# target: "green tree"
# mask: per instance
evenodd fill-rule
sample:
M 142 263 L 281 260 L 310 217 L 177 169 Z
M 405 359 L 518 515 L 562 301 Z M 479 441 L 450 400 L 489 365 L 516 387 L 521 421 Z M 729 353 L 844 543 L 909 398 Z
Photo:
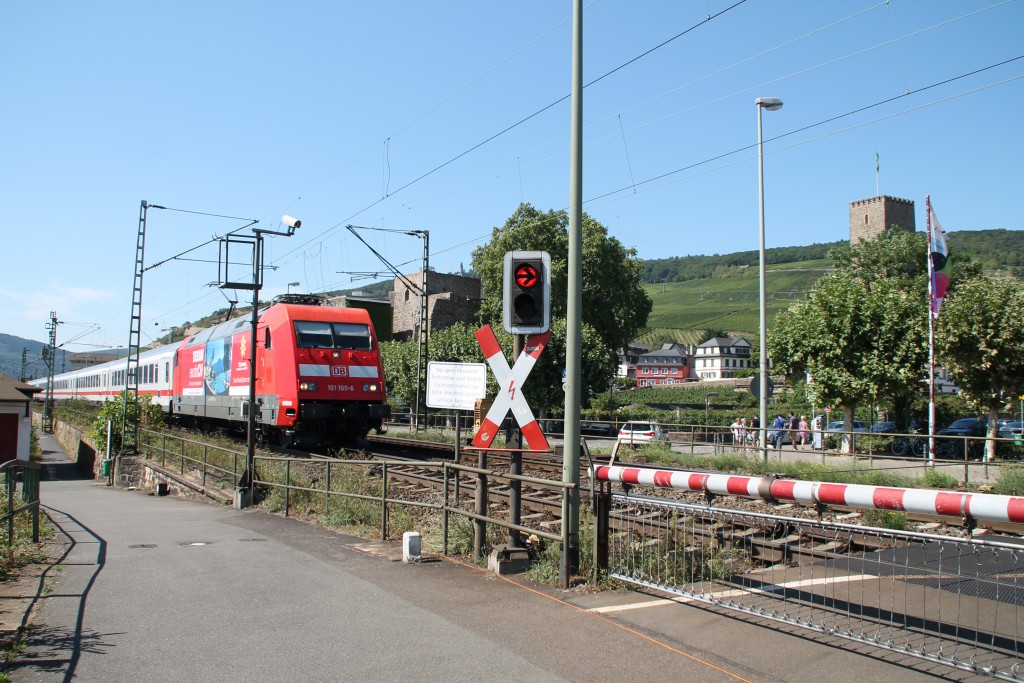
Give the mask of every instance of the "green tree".
M 119 451 L 123 442 L 122 423 L 124 415 L 126 392 L 122 392 L 112 400 L 105 402 L 93 422 L 89 435 L 95 445 L 100 447 L 107 442 L 107 425 L 110 421 L 110 452 L 115 453 Z M 152 428 L 163 424 L 163 414 L 160 406 L 152 403 L 152 396 L 147 394 L 139 395 L 137 402 L 132 400 L 134 394 L 127 392 L 129 403 L 129 418 L 138 405 L 140 428 Z
M 559 409 L 565 399 L 561 385 L 561 372 L 565 355 L 565 320 L 554 320 L 551 329 L 552 334 L 545 351 L 531 373 L 524 390 L 530 404 L 541 416 L 552 408 Z M 389 398 L 405 403 L 414 403 L 416 399 L 416 381 L 417 343 L 411 342 L 382 342 L 380 345 Z M 430 338 L 430 361 L 445 362 L 486 363 L 475 335 L 475 330 L 461 323 L 445 329 L 434 331 Z M 584 323 L 582 339 L 583 382 L 586 394 L 608 391 L 610 374 L 614 368 L 609 366 L 609 357 L 600 339 L 592 328 Z M 512 336 L 501 328 L 491 326 L 510 366 L 515 365 L 511 355 L 513 344 Z M 499 389 L 492 373 L 488 371 L 487 395 L 493 397 Z
M 791 378 L 802 377 L 803 371 L 810 371 L 819 401 L 840 405 L 849 431 L 855 408 L 869 402 L 873 405 L 889 402 L 896 408 L 897 422 L 905 428 L 913 400 L 920 395 L 922 379 L 927 378 L 927 247 L 924 233 L 912 233 L 893 227 L 874 239 L 836 248 L 829 255 L 837 270 L 818 281 L 806 300 L 777 317 L 769 338 L 769 350 L 776 368 L 785 369 Z M 979 274 L 979 267 L 967 256 L 953 253 L 950 291 Z
M 979 276 L 964 282 L 944 300 L 936 328 L 936 347 L 939 360 L 973 408 L 988 415 L 988 431 L 984 456 L 991 461 L 995 455 L 998 411 L 1007 409 L 1007 404 L 1024 393 L 1024 292 L 1017 282 L 989 280 Z
M 645 326 L 653 305 L 641 284 L 642 263 L 634 249 L 626 249 L 617 238 L 608 236 L 606 226 L 583 214 L 583 318 L 600 338 L 611 358 L 617 350 L 624 348 Z M 544 250 L 551 255 L 551 319 L 565 318 L 567 308 L 568 262 L 568 217 L 564 211 L 541 212 L 528 204 L 521 204 L 501 228 L 493 229 L 490 243 L 475 249 L 472 259 L 472 268 L 482 280 L 484 296 L 481 308 L 481 321 L 500 328 L 502 319 L 502 285 L 504 254 L 513 250 Z
M 847 430 L 851 429 L 855 410 L 861 405 L 892 401 L 904 425 L 911 400 L 920 390 L 920 380 L 927 375 L 927 267 L 924 236 L 893 228 L 872 240 L 838 248 L 829 255 L 838 269 L 818 281 L 806 299 L 779 315 L 769 335 L 769 349 L 775 368 L 785 371 L 791 379 L 802 379 L 805 371 L 811 373 L 818 402 L 841 406 Z M 844 452 L 850 449 L 849 439 L 844 439 Z

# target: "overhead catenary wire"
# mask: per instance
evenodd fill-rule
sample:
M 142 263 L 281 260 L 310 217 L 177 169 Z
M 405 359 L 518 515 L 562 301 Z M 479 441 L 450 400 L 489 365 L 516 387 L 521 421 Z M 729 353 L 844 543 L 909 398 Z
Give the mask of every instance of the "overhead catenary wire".
M 608 195 L 600 195 L 602 196 L 597 196 L 589 200 L 588 199 L 588 203 L 592 203 L 600 201 L 608 197 Z M 663 174 L 663 175 L 656 178 L 649 178 L 643 181 L 647 183 L 652 183 L 659 179 L 663 179 L 667 176 Z M 462 243 L 462 245 L 471 244 L 474 242 L 478 242 L 486 239 L 486 237 L 482 237 L 475 240 L 468 241 Z M 283 262 L 290 253 L 286 253 L 280 258 L 275 260 L 279 262 Z M 451 248 L 444 249 L 436 253 L 443 253 L 446 251 L 451 251 L 459 247 L 453 247 Z M 684 171 L 688 169 L 678 169 L 672 173 L 679 173 Z M 866 11 L 875 7 L 882 6 L 880 5 L 875 5 L 862 11 Z M 626 131 L 621 130 L 619 134 L 624 136 Z M 736 152 L 740 152 L 742 149 L 741 147 L 740 150 L 727 154 L 735 154 Z M 702 163 L 708 163 L 714 160 L 707 160 Z M 787 134 L 792 134 L 798 131 L 790 131 L 792 132 Z M 815 125 L 820 125 L 824 122 L 820 122 Z M 323 282 L 322 278 L 322 284 L 326 286 L 327 284 Z M 776 139 L 781 136 L 776 136 L 776 138 L 770 138 L 772 139 Z M 198 212 L 186 212 L 189 213 L 200 213 Z M 391 193 L 392 196 L 397 193 Z M 621 189 L 615 191 L 623 191 Z M 1001 4 L 1007 4 L 1005 3 L 998 3 Z M 722 158 L 721 156 L 716 159 Z M 709 13 L 709 19 L 711 16 Z M 434 108 L 436 110 L 436 104 Z M 650 123 L 645 125 L 651 125 Z M 631 183 L 635 185 L 637 183 Z M 215 213 L 210 215 L 216 215 Z M 185 258 L 180 260 L 186 260 Z M 980 11 L 985 11 L 983 10 L 977 10 Z M 612 71 L 608 74 L 613 73 Z M 629 110 L 623 110 L 626 111 L 631 111 Z M 997 6 L 996 4 L 992 6 Z M 656 49 L 655 47 L 651 49 Z M 591 84 L 595 82 L 594 80 Z M 819 137 L 815 139 L 820 139 Z M 652 186 L 648 188 L 653 188 Z M 528 165 L 525 167 L 528 168 Z M 687 168 L 693 168 L 692 167 Z M 631 171 L 632 174 L 632 168 Z M 385 187 L 386 190 L 386 184 Z M 887 3 L 882 3 L 885 4 Z M 888 41 L 891 42 L 893 41 Z M 630 62 L 625 62 L 628 63 Z M 399 129 L 402 130 L 404 129 Z M 633 130 L 635 129 L 630 129 Z
M 334 232 L 358 216 L 389 198 L 403 191 L 505 134 L 563 102 L 569 99 L 571 94 L 567 94 L 482 140 L 402 185 L 387 196 L 376 200 L 365 206 L 346 218 L 336 223 L 309 241 L 298 246 L 282 255 L 281 258 L 288 256 L 316 240 L 321 239 Z M 748 0 L 738 0 L 734 4 L 695 24 L 585 84 L 584 88 L 590 87 L 702 26 L 720 17 L 735 8 L 745 3 Z
M 1007 4 L 1010 0 L 1004 0 L 996 3 L 873 45 L 790 73 L 705 102 L 666 116 L 634 126 L 622 133 L 630 133 L 698 109 L 840 62 L 892 44 L 896 42 L 906 40 L 969 18 Z M 705 75 L 632 107 L 622 110 L 619 114 L 629 112 L 735 67 L 771 53 L 779 49 L 839 25 L 886 4 L 880 3 L 783 42 L 773 47 Z M 432 193 L 424 198 L 418 198 L 404 204 L 392 211 L 404 210 L 432 201 L 431 197 L 447 196 L 481 184 L 477 182 L 466 186 L 466 179 L 449 183 L 447 190 Z M 523 168 L 518 160 L 522 154 L 528 154 L 566 139 L 565 134 L 535 147 L 517 156 L 517 168 Z M 525 165 L 529 168 L 564 155 L 563 151 Z M 586 144 L 587 149 L 619 136 L 610 135 L 604 138 L 590 141 Z M 508 159 L 479 172 L 474 176 L 479 176 L 495 168 L 507 165 Z M 613 115 L 587 125 L 590 129 L 612 119 Z

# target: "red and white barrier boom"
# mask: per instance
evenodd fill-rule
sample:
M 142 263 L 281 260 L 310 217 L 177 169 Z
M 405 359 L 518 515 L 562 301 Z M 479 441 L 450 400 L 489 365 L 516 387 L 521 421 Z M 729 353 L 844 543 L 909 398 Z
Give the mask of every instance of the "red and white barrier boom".
M 992 494 L 951 492 L 934 490 L 804 481 L 773 478 L 614 466 L 599 466 L 595 468 L 596 480 L 723 495 L 731 495 L 771 501 L 840 506 L 868 509 L 898 511 L 916 514 L 953 516 L 978 521 L 1024 523 L 1024 498 Z

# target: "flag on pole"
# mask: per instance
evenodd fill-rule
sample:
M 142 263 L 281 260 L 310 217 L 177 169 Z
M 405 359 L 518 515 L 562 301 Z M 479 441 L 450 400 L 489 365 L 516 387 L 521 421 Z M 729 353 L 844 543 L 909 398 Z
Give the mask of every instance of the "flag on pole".
M 934 317 L 938 317 L 942 302 L 945 296 L 949 280 L 950 270 L 948 262 L 949 253 L 946 233 L 939 222 L 935 213 L 929 208 L 932 223 L 930 239 L 930 256 L 932 264 L 932 313 Z

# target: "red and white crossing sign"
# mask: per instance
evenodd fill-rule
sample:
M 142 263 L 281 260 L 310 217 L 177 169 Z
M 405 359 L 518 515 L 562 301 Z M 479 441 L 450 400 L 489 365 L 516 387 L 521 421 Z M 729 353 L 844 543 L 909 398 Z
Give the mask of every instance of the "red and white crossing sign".
M 514 366 L 510 368 L 491 327 L 487 325 L 477 331 L 475 335 L 499 385 L 499 391 L 472 441 L 472 445 L 479 448 L 488 448 L 498 433 L 501 424 L 510 409 L 522 431 L 523 436 L 531 449 L 541 451 L 551 450 L 522 392 L 523 385 L 550 337 L 550 332 L 530 336 L 530 343 L 515 361 Z

